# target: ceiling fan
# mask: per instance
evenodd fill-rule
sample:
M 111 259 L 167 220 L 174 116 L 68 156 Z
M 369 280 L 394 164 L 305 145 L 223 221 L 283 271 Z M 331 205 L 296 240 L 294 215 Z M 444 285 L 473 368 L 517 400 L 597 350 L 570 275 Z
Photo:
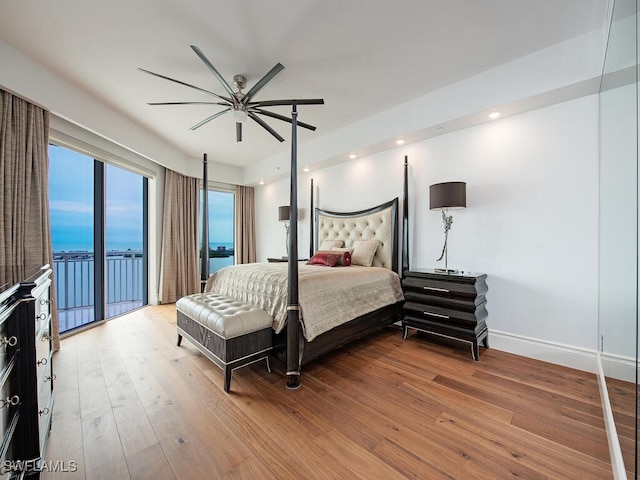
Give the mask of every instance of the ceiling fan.
M 233 82 L 238 91 L 234 92 L 230 86 L 204 54 L 197 46 L 191 45 L 192 49 L 216 78 L 227 92 L 228 96 L 220 95 L 210 91 L 142 68 L 137 68 L 142 72 L 189 87 L 216 97 L 221 101 L 214 102 L 157 102 L 147 103 L 151 105 L 220 105 L 226 108 L 208 117 L 191 127 L 190 130 L 195 130 L 216 118 L 228 112 L 232 112 L 233 118 L 236 124 L 236 142 L 242 142 L 242 126 L 248 117 L 257 123 L 282 143 L 285 140 L 258 115 L 262 115 L 290 123 L 292 123 L 292 118 L 263 109 L 263 107 L 290 105 L 294 107 L 301 105 L 324 104 L 323 99 L 298 99 L 253 101 L 254 97 L 285 68 L 282 64 L 278 63 L 245 93 L 241 91 L 246 88 L 247 80 L 244 75 L 237 75 L 233 76 Z M 296 120 L 298 126 L 314 131 L 316 127 Z

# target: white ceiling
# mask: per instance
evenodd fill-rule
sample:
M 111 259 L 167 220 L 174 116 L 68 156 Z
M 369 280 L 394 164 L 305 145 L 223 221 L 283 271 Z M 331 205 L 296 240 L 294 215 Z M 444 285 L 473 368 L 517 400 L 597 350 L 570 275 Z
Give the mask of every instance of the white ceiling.
M 213 98 L 195 90 L 138 72 L 138 66 L 224 95 L 225 91 L 189 46 L 198 45 L 230 85 L 234 74 L 244 74 L 248 79 L 248 89 L 279 61 L 286 67 L 255 99 L 324 98 L 325 106 L 299 106 L 299 120 L 317 126 L 316 133 L 299 129 L 299 142 L 312 139 L 414 98 L 590 30 L 604 28 L 608 0 L 293 0 L 108 0 L 4 0 L 0 7 L 0 38 L 55 73 L 177 147 L 189 157 L 198 158 L 206 151 L 213 161 L 240 166 L 289 150 L 290 124 L 268 118 L 264 119 L 287 140 L 282 144 L 254 122 L 246 123 L 242 143 L 236 143 L 234 124 L 229 113 L 192 132 L 189 128 L 223 107 L 209 106 L 148 106 L 147 102 L 178 101 L 209 101 Z M 291 113 L 288 107 L 271 108 L 281 114 Z

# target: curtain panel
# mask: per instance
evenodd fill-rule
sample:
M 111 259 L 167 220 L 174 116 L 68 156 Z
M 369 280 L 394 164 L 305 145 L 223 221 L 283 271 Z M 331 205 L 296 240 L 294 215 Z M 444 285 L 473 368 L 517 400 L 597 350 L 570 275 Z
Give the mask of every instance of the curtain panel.
M 5 278 L 0 279 L 0 283 L 22 281 L 21 275 L 32 266 L 48 264 L 53 268 L 53 257 L 49 210 L 49 162 L 48 153 L 50 112 L 0 89 L 0 184 L 2 188 L 0 195 L 0 209 L 3 213 L 3 220 L 0 226 L 0 267 Z M 58 317 L 55 295 L 51 295 L 51 300 L 53 349 L 57 351 L 60 347 Z M 51 291 L 55 293 L 55 286 L 52 282 Z
M 254 187 L 236 186 L 234 215 L 235 231 L 235 239 L 234 243 L 236 263 L 240 264 L 245 263 L 252 263 L 256 262 L 255 214 L 254 197 Z
M 164 207 L 159 299 L 160 303 L 175 303 L 181 296 L 200 292 L 198 262 L 199 255 L 198 244 L 198 196 L 199 192 L 198 179 L 184 176 L 167 168 L 165 176 Z

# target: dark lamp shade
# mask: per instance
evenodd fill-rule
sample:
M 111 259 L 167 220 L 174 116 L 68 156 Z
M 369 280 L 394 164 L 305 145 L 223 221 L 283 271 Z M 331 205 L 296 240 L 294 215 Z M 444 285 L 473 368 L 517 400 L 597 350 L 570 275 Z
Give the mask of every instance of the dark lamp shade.
M 466 208 L 466 182 L 446 182 L 432 185 L 429 188 L 430 208 L 431 210 L 449 208 Z
M 290 206 L 279 206 L 278 211 L 279 221 L 281 222 L 285 221 L 289 221 L 290 217 Z

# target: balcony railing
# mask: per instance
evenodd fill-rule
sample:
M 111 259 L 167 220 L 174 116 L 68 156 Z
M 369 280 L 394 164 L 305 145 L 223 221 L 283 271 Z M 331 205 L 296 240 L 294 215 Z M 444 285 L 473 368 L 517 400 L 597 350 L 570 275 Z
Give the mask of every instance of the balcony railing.
M 56 287 L 56 298 L 58 310 L 62 311 L 92 306 L 94 305 L 94 256 L 92 252 L 54 252 L 54 279 Z M 128 251 L 108 251 L 106 259 L 106 286 L 107 304 L 127 302 L 141 302 L 143 297 L 142 287 L 143 283 L 143 260 L 141 251 Z

